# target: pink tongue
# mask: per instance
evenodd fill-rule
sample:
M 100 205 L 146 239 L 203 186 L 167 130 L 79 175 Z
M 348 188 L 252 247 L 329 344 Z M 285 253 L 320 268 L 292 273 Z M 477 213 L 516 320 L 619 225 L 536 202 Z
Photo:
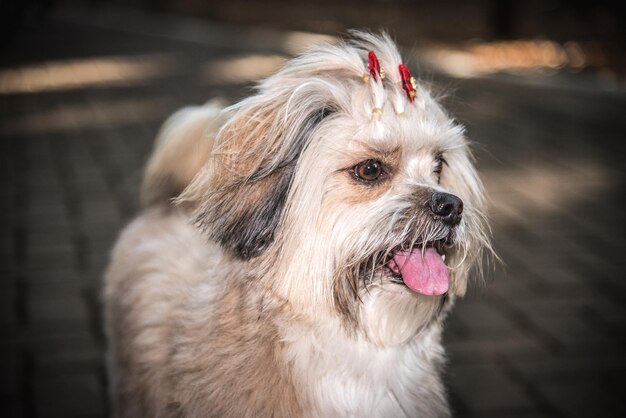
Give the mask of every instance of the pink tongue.
M 393 259 L 388 263 L 388 267 L 396 273 L 400 273 L 406 286 L 415 292 L 426 295 L 441 295 L 447 292 L 449 284 L 449 274 L 448 269 L 442 258 L 433 247 L 428 247 L 422 253 L 422 249 L 414 249 L 410 251 L 397 251 L 394 255 Z

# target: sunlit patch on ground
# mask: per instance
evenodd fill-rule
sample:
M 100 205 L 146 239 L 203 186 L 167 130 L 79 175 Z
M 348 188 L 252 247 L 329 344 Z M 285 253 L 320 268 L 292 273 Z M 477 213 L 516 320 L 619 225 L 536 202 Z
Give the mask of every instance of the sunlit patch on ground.
M 487 75 L 499 72 L 506 72 L 518 74 L 549 74 L 561 70 L 566 70 L 574 72 L 590 67 L 597 68 L 603 67 L 606 63 L 606 57 L 598 45 L 592 42 L 582 43 L 571 41 L 562 44 L 549 40 L 516 40 L 512 41 L 488 42 L 473 41 L 456 47 L 443 45 L 430 47 L 423 50 L 423 58 L 435 68 L 455 77 L 471 77 Z
M 144 83 L 154 78 L 167 74 L 170 69 L 176 65 L 176 56 L 162 54 L 150 54 L 146 55 L 101 57 L 61 61 L 50 61 L 35 65 L 0 70 L 0 94 L 31 93 L 62 90 L 74 88 L 123 85 L 140 82 Z
M 557 215 L 569 211 L 571 207 L 598 196 L 617 186 L 619 179 L 614 176 L 610 169 L 593 161 L 587 161 L 560 159 L 556 162 L 537 163 L 520 167 L 503 167 L 486 170 L 482 172 L 483 177 L 490 199 L 490 213 L 492 220 L 502 226 L 518 222 L 525 223 L 530 218 L 542 215 Z
M 207 83 L 211 85 L 232 84 L 237 84 L 254 81 L 268 76 L 272 74 L 282 66 L 286 60 L 287 56 L 252 54 L 247 54 L 240 56 L 217 60 L 208 61 L 201 71 Z

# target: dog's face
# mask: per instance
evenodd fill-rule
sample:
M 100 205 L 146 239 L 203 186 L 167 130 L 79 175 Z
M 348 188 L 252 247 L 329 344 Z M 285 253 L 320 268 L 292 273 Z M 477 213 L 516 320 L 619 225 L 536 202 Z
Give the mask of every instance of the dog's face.
M 402 86 L 401 76 L 391 72 L 400 65 L 398 52 L 388 38 L 364 35 L 355 44 L 323 47 L 289 63 L 280 73 L 261 84 L 258 94 L 238 104 L 217 139 L 210 162 L 181 198 L 197 202 L 196 222 L 236 258 L 243 261 L 250 280 L 259 280 L 288 300 L 297 309 L 315 315 L 336 315 L 349 328 L 380 344 L 394 344 L 407 340 L 439 315 L 446 300 L 465 292 L 469 268 L 488 241 L 484 230 L 482 186 L 473 167 L 462 129 L 453 122 L 423 87 L 417 86 L 415 101 L 410 100 Z M 362 77 L 367 70 L 364 57 L 369 49 L 377 50 L 388 78 Z

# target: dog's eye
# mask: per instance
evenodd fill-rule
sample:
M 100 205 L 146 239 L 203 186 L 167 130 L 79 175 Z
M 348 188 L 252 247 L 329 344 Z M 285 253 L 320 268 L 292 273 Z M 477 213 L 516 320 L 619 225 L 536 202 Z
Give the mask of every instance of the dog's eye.
M 353 169 L 353 173 L 356 178 L 362 181 L 367 182 L 373 182 L 381 179 L 384 174 L 384 170 L 383 165 L 379 160 L 368 159 L 357 164 Z
M 434 173 L 436 174 L 438 183 L 440 181 L 441 175 L 443 169 L 443 165 L 448 163 L 445 160 L 442 155 L 438 155 L 435 160 L 435 164 Z

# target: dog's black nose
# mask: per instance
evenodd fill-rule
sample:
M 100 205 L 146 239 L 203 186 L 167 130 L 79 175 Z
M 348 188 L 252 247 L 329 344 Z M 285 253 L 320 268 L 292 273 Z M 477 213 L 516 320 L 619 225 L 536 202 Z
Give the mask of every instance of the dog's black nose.
M 430 207 L 433 213 L 438 216 L 441 217 L 444 222 L 452 226 L 456 225 L 460 222 L 463 209 L 463 203 L 461 199 L 451 194 L 447 193 L 433 192 L 430 203 Z

